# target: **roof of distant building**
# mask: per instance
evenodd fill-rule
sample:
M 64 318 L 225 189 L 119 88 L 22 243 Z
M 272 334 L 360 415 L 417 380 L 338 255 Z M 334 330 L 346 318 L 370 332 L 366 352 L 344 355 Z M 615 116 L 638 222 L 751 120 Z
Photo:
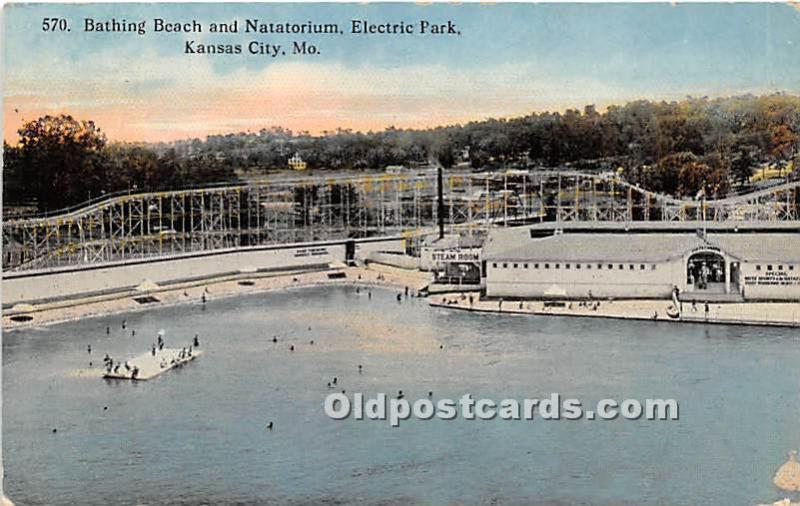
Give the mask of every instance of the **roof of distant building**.
M 800 233 L 720 233 L 708 232 L 705 236 L 689 231 L 681 233 L 667 232 L 658 234 L 629 232 L 593 234 L 589 233 L 565 233 L 539 238 L 532 238 L 526 229 L 518 229 L 511 232 L 507 230 L 492 234 L 485 244 L 483 254 L 484 260 L 545 260 L 571 262 L 661 262 L 678 258 L 694 250 L 707 249 L 718 249 L 743 262 L 765 261 L 778 262 L 800 262 Z

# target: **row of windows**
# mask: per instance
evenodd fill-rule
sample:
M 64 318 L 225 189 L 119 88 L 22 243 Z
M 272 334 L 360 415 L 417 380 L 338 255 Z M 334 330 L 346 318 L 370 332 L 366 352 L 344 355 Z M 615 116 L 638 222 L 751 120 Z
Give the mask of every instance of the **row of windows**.
M 517 269 L 521 268 L 526 269 L 532 268 L 537 269 L 543 268 L 548 269 L 552 268 L 557 269 L 571 269 L 573 268 L 578 270 L 583 269 L 592 270 L 595 265 L 598 270 L 605 268 L 609 270 L 615 269 L 622 270 L 628 269 L 629 271 L 637 270 L 637 264 L 624 264 L 605 264 L 601 263 L 593 264 L 576 264 L 564 263 L 566 264 L 556 263 L 553 264 L 549 263 L 501 263 L 503 264 L 493 263 L 491 267 L 507 269 L 510 268 Z M 638 270 L 646 270 L 646 264 L 638 264 Z M 650 264 L 650 270 L 656 270 L 656 264 Z
M 771 265 L 766 265 L 766 270 L 769 271 L 773 271 L 773 265 L 769 264 Z M 777 271 L 783 271 L 784 269 L 784 265 L 777 265 Z M 794 269 L 794 265 L 788 265 L 787 267 L 789 271 L 793 271 Z M 760 265 L 756 265 L 756 269 L 757 271 L 761 271 L 762 270 L 762 266 Z
M 559 263 L 501 263 L 493 263 L 491 267 L 496 268 L 530 269 L 528 268 L 538 269 L 542 268 L 547 269 L 553 268 L 558 269 L 562 268 L 567 269 L 583 269 L 591 270 L 595 264 L 598 270 L 605 268 L 609 270 L 615 269 L 622 270 L 626 270 L 626 264 L 605 264 L 601 263 L 593 264 L 573 264 L 567 263 L 563 264 Z M 775 270 L 780 271 L 784 271 L 784 265 L 773 266 L 772 264 L 765 265 L 766 271 L 771 271 Z M 637 264 L 627 264 L 627 269 L 632 271 L 637 269 Z M 646 270 L 646 264 L 638 264 L 638 270 Z M 790 271 L 794 271 L 795 265 L 787 265 L 786 268 Z M 762 265 L 756 265 L 756 271 L 762 271 Z M 656 264 L 649 264 L 652 271 L 656 269 Z

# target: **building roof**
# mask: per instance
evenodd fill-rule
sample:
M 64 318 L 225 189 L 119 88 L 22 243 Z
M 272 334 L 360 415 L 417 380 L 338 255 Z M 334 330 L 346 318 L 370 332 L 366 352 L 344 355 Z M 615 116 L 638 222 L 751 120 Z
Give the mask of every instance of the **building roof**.
M 440 239 L 438 236 L 434 235 L 429 236 L 423 240 L 423 247 L 429 247 L 437 250 L 466 248 L 480 248 L 484 242 L 484 238 L 477 236 L 473 236 L 452 234 Z
M 692 231 L 697 230 L 739 232 L 759 232 L 763 233 L 780 232 L 795 232 L 800 233 L 800 221 L 760 221 L 756 220 L 744 221 L 739 220 L 713 221 L 655 221 L 547 221 L 522 227 L 529 230 L 545 231 L 550 230 L 559 230 L 590 233 L 642 231 L 655 233 Z
M 661 262 L 681 257 L 693 250 L 705 248 L 718 249 L 743 262 L 767 261 L 778 262 L 800 262 L 800 233 L 708 233 L 705 239 L 699 234 L 691 232 L 677 233 L 639 233 L 631 232 L 591 234 L 587 233 L 566 233 L 540 238 L 531 238 L 529 233 L 511 232 L 505 230 L 490 235 L 484 246 L 483 255 L 484 260 L 517 260 L 521 261 L 540 260 L 586 262 Z

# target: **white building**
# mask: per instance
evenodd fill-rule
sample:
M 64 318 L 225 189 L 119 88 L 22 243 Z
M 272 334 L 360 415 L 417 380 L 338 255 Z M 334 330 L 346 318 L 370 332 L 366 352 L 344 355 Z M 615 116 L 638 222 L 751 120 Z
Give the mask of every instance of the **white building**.
M 424 241 L 420 249 L 420 259 L 419 266 L 421 270 L 434 272 L 434 284 L 452 285 L 456 286 L 469 285 L 479 286 L 481 282 L 481 245 L 483 241 L 476 237 L 454 235 L 450 235 L 440 239 L 436 237 L 431 237 Z
M 308 164 L 300 157 L 298 153 L 295 153 L 294 156 L 288 159 L 288 163 L 289 167 L 293 170 L 298 171 L 306 170 Z
M 682 300 L 800 300 L 800 224 L 715 223 L 699 229 L 697 223 L 575 223 L 551 223 L 497 231 L 491 234 L 483 249 L 486 294 L 491 297 L 568 299 L 595 298 L 670 298 L 677 287 Z

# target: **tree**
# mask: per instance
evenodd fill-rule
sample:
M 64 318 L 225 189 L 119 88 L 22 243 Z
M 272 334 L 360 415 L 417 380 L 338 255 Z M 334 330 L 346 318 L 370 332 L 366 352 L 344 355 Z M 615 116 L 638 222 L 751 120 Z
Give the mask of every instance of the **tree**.
M 731 176 L 737 184 L 742 185 L 746 184 L 752 176 L 757 162 L 755 155 L 757 148 L 747 145 L 742 145 L 737 147 L 731 156 L 730 165 Z
M 3 147 L 3 201 L 6 206 L 13 204 L 20 204 L 25 203 L 27 197 L 24 184 L 22 178 L 20 159 L 20 149 L 15 146 L 11 146 L 4 142 Z
M 453 152 L 453 145 L 449 142 L 443 142 L 436 150 L 436 157 L 443 168 L 448 169 L 452 167 L 455 163 L 455 158 Z
M 644 167 L 637 171 L 629 170 L 628 173 L 634 182 L 654 191 L 681 197 L 695 197 L 701 190 L 710 198 L 722 197 L 728 192 L 728 171 L 724 161 L 716 154 L 701 158 L 690 152 L 680 152 L 662 158 L 653 166 Z
M 169 187 L 174 179 L 174 171 L 170 171 L 166 164 L 161 163 L 155 152 L 143 146 L 131 144 L 112 144 L 107 147 L 108 173 L 108 191 L 131 190 L 135 189 L 139 191 L 152 191 Z
M 107 176 L 103 159 L 106 137 L 92 121 L 80 121 L 69 115 L 47 116 L 25 123 L 18 132 L 20 137 L 20 166 L 24 184 L 29 193 L 37 199 L 39 209 L 44 210 L 56 209 L 81 202 L 98 195 L 107 188 Z

